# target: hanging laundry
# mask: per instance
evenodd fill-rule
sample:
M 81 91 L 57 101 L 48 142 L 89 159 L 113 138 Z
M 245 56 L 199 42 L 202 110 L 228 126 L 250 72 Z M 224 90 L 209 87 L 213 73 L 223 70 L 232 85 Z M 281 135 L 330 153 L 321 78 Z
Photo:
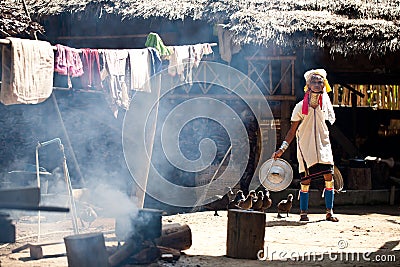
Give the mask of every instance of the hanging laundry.
M 103 49 L 98 51 L 103 59 L 103 68 L 101 71 L 101 75 L 106 97 L 112 111 L 113 111 L 114 117 L 118 117 L 118 108 L 122 108 L 126 110 L 129 108 L 129 102 L 128 87 L 126 83 L 127 74 L 129 75 L 127 67 L 128 57 L 128 50 L 123 50 Z
M 81 59 L 77 50 L 64 45 L 56 44 L 57 51 L 55 58 L 54 70 L 61 75 L 66 75 L 68 78 L 68 87 L 72 89 L 71 77 L 77 77 L 81 76 L 84 72 L 83 71 L 83 65 Z
M 11 46 L 4 45 L 2 49 L 2 80 L 0 96 L 0 100 L 4 105 L 19 104 L 35 104 L 43 102 L 51 95 L 53 87 L 54 61 L 54 52 L 50 44 L 46 41 L 30 40 L 8 37 L 7 39 L 11 41 Z
M 193 76 L 192 72 L 194 67 L 198 67 L 201 60 L 204 55 L 211 54 L 213 52 L 211 48 L 210 44 L 205 43 L 203 44 L 190 45 L 182 46 L 173 46 L 172 49 L 173 53 L 170 57 L 170 62 L 168 68 L 168 73 L 172 76 L 179 75 L 181 81 L 185 81 L 192 85 Z
M 241 50 L 241 45 L 234 42 L 233 42 L 232 38 L 233 36 L 232 32 L 229 31 L 224 29 L 223 25 L 217 25 L 218 38 L 219 46 L 219 52 L 221 56 L 221 59 L 229 63 L 231 62 L 232 56 L 233 55 L 237 53 Z
M 168 56 L 172 54 L 172 52 L 170 48 L 164 45 L 164 44 L 160 36 L 156 33 L 151 32 L 147 37 L 147 39 L 145 45 L 147 47 L 152 47 L 156 49 L 162 57 L 163 56 Z
M 129 71 L 130 73 L 129 80 L 127 80 L 128 88 L 132 90 L 151 92 L 151 85 L 149 81 L 151 76 L 161 71 L 162 64 L 162 60 L 159 56 L 158 51 L 153 48 L 146 48 L 144 49 L 128 49 L 129 57 Z
M 151 76 L 161 71 L 162 69 L 162 60 L 158 52 L 155 48 L 149 47 L 148 49 L 151 55 Z
M 203 56 L 206 55 L 212 54 L 213 52 L 211 45 L 208 43 L 203 43 L 199 44 L 196 44 L 191 47 L 193 47 L 194 59 L 194 66 L 197 67 L 202 59 Z
M 149 51 L 146 47 L 145 49 L 128 49 L 129 57 L 129 61 L 130 79 L 128 83 L 130 85 L 128 89 L 140 91 L 151 92 L 150 82 L 151 70 L 151 56 Z
M 181 81 L 185 81 L 185 65 L 189 63 L 190 59 L 190 46 L 185 45 L 187 46 L 173 46 L 171 47 L 173 52 L 170 58 L 168 69 L 168 73 L 172 76 L 176 76 L 177 75 L 179 76 Z
M 84 72 L 81 78 L 82 87 L 84 88 L 101 89 L 102 87 L 100 71 L 101 68 L 100 61 L 99 53 L 97 49 L 84 48 L 80 50 L 82 51 L 81 57 L 83 68 L 83 72 Z

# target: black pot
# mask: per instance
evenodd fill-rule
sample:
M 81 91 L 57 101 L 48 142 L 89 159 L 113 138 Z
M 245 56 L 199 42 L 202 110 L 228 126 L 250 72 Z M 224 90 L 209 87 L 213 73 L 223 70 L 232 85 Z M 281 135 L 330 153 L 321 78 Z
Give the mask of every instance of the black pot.
M 161 236 L 162 220 L 162 215 L 163 211 L 154 209 L 139 209 L 137 213 L 133 217 L 128 216 L 124 218 L 117 218 L 115 225 L 115 232 L 118 240 L 125 241 L 129 238 L 137 239 L 142 240 L 153 240 Z

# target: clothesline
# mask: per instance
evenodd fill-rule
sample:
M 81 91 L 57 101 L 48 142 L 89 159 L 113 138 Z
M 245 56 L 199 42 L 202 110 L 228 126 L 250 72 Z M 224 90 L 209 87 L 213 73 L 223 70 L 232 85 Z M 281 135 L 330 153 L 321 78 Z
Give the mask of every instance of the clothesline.
M 7 45 L 11 44 L 11 41 L 7 39 L 0 39 L 0 44 L 3 45 Z M 211 47 L 219 45 L 216 43 L 208 43 Z M 57 51 L 57 47 L 55 46 L 51 46 L 53 50 Z M 78 50 L 80 49 L 74 48 L 77 49 L 79 53 L 82 52 Z
M 88 93 L 103 94 L 104 94 L 104 91 L 98 90 L 92 90 L 77 88 L 73 88 L 61 87 L 53 86 L 52 88 L 53 90 L 66 91 L 72 91 Z M 0 85 L 1 87 L 2 82 L 0 79 Z
M 49 42 L 15 38 L 0 39 L 0 44 L 6 45 L 3 49 L 4 55 L 2 65 L 3 69 L 12 71 L 13 75 L 3 73 L 3 81 L 0 93 L 0 101 L 6 105 L 22 103 L 29 104 L 36 104 L 44 101 L 50 94 L 52 90 L 68 90 L 73 87 L 72 78 L 80 77 L 84 90 L 74 90 L 78 92 L 95 92 L 84 88 L 103 88 L 110 107 L 116 118 L 119 108 L 126 109 L 129 105 L 129 94 L 131 90 L 138 91 L 151 92 L 151 87 L 146 81 L 153 75 L 161 71 L 162 67 L 163 56 L 168 57 L 169 64 L 167 69 L 170 76 L 178 76 L 181 81 L 192 83 L 193 68 L 198 67 L 203 56 L 213 53 L 211 47 L 217 44 L 201 43 L 192 45 L 170 46 L 165 46 L 159 36 L 154 33 L 150 33 L 145 45 L 147 49 L 97 49 L 85 48 L 79 49 L 57 44 L 53 47 Z M 53 77 L 54 73 L 67 77 L 68 89 L 58 88 L 53 87 Z M 24 73 L 28 73 L 35 78 L 25 82 L 21 81 L 28 76 Z M 42 63 L 40 70 L 35 67 Z M 56 51 L 53 59 L 52 49 Z M 7 44 L 12 44 L 9 48 Z

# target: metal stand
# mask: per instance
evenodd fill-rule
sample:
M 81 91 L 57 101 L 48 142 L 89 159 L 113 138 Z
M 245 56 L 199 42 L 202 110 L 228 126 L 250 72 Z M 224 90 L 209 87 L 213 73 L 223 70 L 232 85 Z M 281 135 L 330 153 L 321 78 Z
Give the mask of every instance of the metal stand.
M 60 138 L 56 138 L 49 141 L 38 143 L 36 147 L 36 171 L 38 187 L 40 188 L 40 184 L 39 161 L 39 148 L 46 146 L 52 143 L 58 143 L 60 151 L 62 152 L 63 158 L 63 165 L 64 177 L 67 187 L 68 194 L 69 198 L 69 206 L 72 213 L 72 221 L 74 232 L 74 234 L 79 234 L 79 232 L 77 220 L 77 214 L 76 210 L 75 201 L 73 195 L 72 187 L 68 170 L 65 153 L 64 151 L 64 147 L 61 142 Z M 38 243 L 40 240 L 41 231 L 40 216 L 40 209 L 38 212 Z

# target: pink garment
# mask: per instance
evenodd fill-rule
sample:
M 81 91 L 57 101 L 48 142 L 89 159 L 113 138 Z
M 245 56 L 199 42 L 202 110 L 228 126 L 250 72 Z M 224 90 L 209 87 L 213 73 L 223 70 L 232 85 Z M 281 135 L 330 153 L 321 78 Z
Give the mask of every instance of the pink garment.
M 100 71 L 100 60 L 99 53 L 97 49 L 83 48 L 85 49 L 81 49 L 82 53 L 82 54 L 83 76 L 82 74 L 81 79 L 82 87 L 84 88 L 88 88 L 101 89 L 102 87 Z
M 83 67 L 81 59 L 78 52 L 76 52 L 76 50 L 69 47 L 58 44 L 56 44 L 57 50 L 55 58 L 55 63 L 54 70 L 58 73 L 62 75 L 66 75 L 70 77 L 78 77 L 82 75 L 83 73 Z

